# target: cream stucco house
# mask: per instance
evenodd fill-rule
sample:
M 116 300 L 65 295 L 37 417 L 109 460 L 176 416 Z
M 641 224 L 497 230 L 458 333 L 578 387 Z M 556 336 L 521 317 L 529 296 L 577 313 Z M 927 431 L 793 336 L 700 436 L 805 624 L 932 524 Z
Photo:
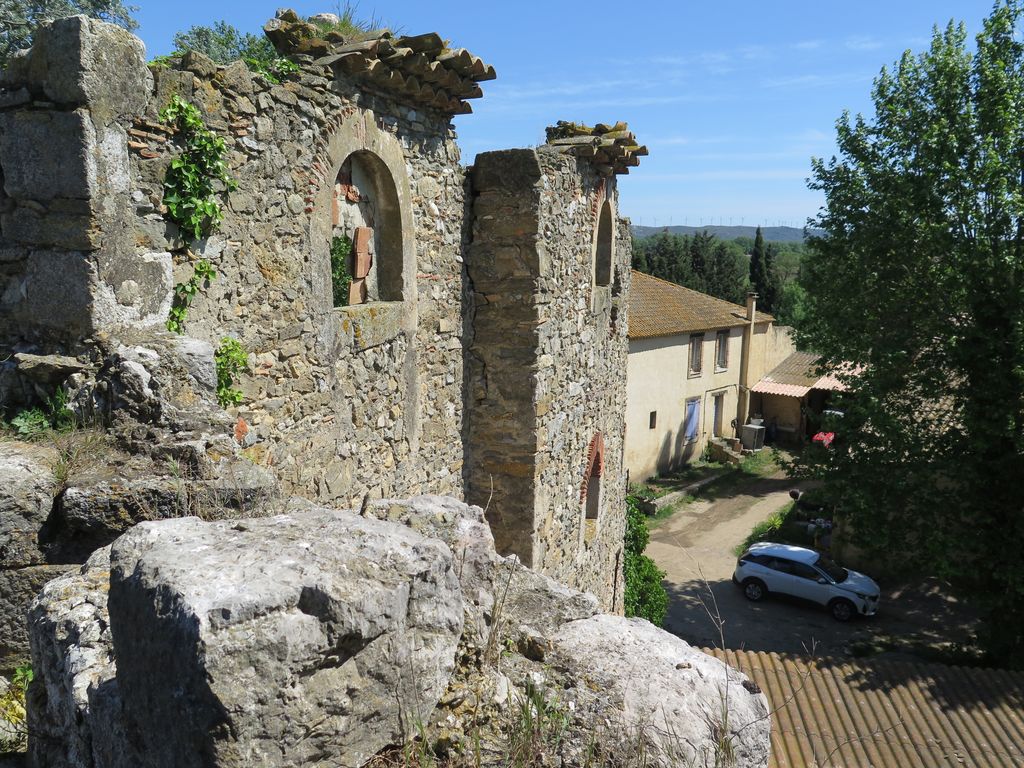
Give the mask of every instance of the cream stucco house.
M 736 436 L 736 424 L 745 423 L 750 410 L 750 386 L 794 350 L 787 331 L 774 326 L 774 317 L 756 311 L 756 295 L 749 295 L 746 308 L 633 270 L 629 315 L 629 339 L 625 460 L 631 482 L 637 482 L 701 456 L 710 438 Z

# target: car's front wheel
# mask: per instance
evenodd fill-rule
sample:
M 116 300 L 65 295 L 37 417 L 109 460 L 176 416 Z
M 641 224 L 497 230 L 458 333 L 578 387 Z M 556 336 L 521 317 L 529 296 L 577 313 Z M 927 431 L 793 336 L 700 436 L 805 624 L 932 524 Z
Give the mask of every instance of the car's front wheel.
M 744 595 L 749 601 L 756 602 L 762 600 L 767 593 L 767 589 L 764 583 L 758 579 L 751 578 L 744 581 L 742 585 Z
M 829 605 L 829 609 L 832 616 L 835 620 L 842 622 L 849 621 L 856 613 L 856 607 L 850 601 L 843 599 L 835 599 Z

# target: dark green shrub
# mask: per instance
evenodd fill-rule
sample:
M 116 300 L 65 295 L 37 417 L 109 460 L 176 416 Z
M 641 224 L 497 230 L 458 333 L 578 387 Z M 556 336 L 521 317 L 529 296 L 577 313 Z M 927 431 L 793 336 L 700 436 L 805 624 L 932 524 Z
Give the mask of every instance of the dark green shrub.
M 664 622 L 667 611 L 668 597 L 661 580 L 666 574 L 657 567 L 652 559 L 643 554 L 649 540 L 649 534 L 644 513 L 640 509 L 637 499 L 627 496 L 627 515 L 624 545 L 624 578 L 625 582 L 624 597 L 625 616 L 630 617 L 641 617 L 660 627 Z
M 346 236 L 332 238 L 330 251 L 333 301 L 335 307 L 347 306 L 349 302 L 349 293 L 352 277 L 349 264 L 352 247 L 352 241 Z

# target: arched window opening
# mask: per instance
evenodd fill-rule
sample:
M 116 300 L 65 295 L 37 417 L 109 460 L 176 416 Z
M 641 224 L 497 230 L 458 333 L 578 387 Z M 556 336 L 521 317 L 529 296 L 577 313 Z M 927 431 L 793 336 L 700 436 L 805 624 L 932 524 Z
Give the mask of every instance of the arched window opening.
M 403 297 L 403 277 L 402 230 L 397 190 L 388 168 L 378 157 L 367 151 L 359 151 L 350 155 L 342 164 L 334 186 L 331 210 L 332 219 L 331 262 L 335 307 L 381 301 L 401 301 Z
M 613 268 L 614 247 L 613 224 L 613 216 L 611 202 L 606 200 L 601 209 L 598 224 L 594 276 L 595 285 L 605 287 L 610 285 Z
M 584 543 L 590 543 L 596 535 L 598 520 L 602 505 L 602 483 L 604 464 L 604 448 L 603 437 L 602 433 L 596 433 L 591 441 L 588 451 L 585 476 L 581 488 L 581 500 L 584 510 Z
M 588 479 L 586 499 L 586 520 L 597 520 L 599 514 L 601 498 L 601 476 L 597 474 L 592 474 Z

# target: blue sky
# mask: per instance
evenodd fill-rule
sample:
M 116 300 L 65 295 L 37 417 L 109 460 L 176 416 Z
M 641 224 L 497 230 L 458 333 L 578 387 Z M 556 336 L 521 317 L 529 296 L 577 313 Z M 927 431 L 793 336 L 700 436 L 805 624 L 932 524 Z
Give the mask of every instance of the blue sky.
M 473 102 L 474 113 L 456 119 L 465 164 L 481 151 L 538 144 L 544 140 L 543 127 L 563 118 L 588 122 L 625 120 L 652 153 L 620 183 L 622 212 L 638 224 L 757 224 L 802 226 L 820 208 L 821 197 L 806 188 L 811 156 L 830 157 L 834 152 L 834 122 L 844 109 L 869 113 L 871 80 L 906 49 L 926 49 L 933 25 L 962 19 L 973 36 L 992 7 L 992 0 L 775 0 L 768 2 L 697 0 L 610 2 L 486 2 L 390 0 L 386 3 L 360 0 L 359 15 L 377 15 L 410 35 L 433 30 L 496 66 L 499 79 L 483 84 L 484 98 Z M 283 0 L 229 0 L 219 2 L 136 0 L 140 34 L 151 56 L 171 52 L 174 31 L 223 19 L 246 31 L 257 32 Z M 303 1 L 292 4 L 303 15 L 332 9 L 335 0 Z

